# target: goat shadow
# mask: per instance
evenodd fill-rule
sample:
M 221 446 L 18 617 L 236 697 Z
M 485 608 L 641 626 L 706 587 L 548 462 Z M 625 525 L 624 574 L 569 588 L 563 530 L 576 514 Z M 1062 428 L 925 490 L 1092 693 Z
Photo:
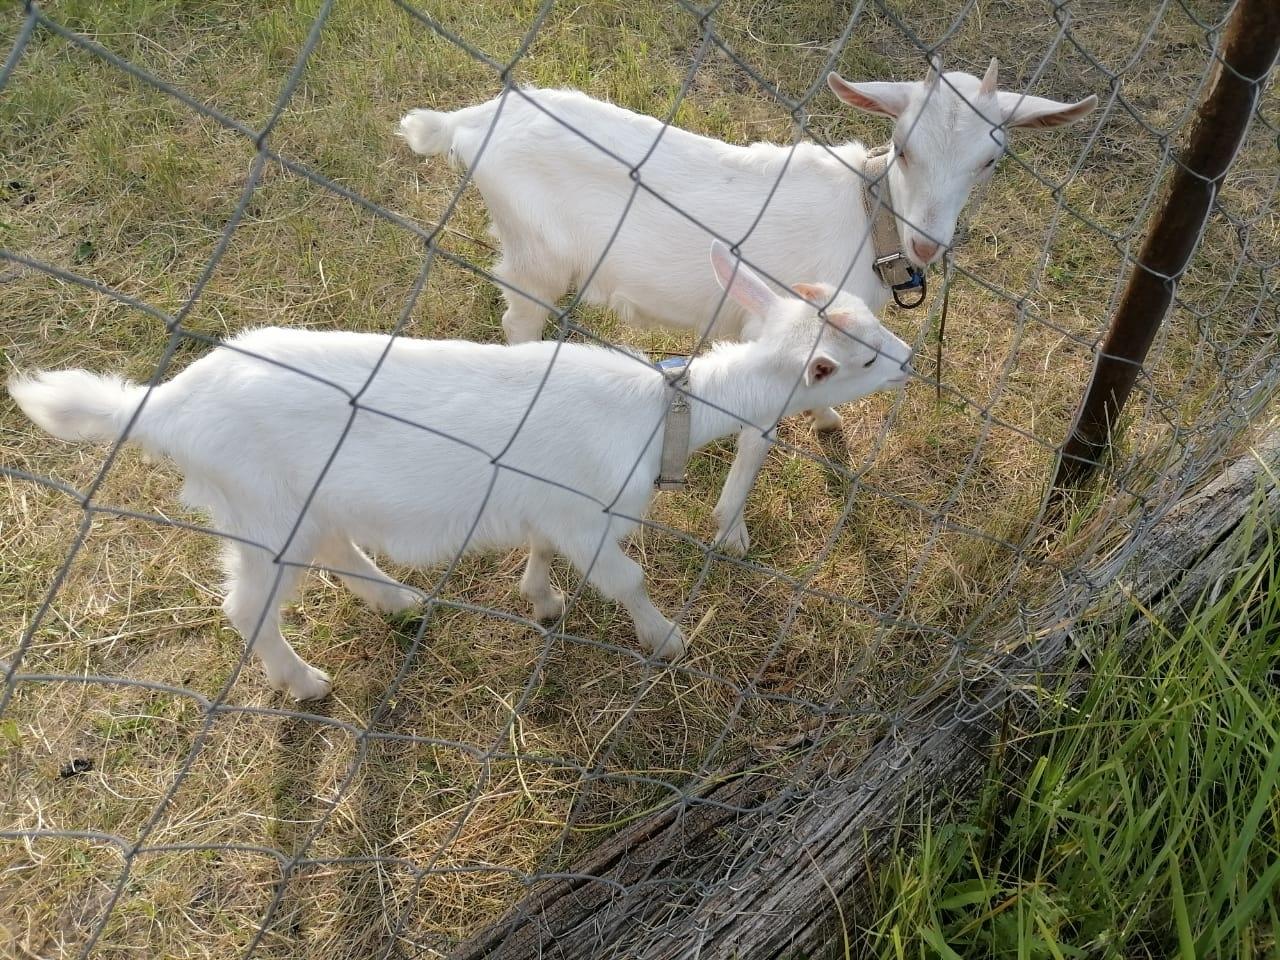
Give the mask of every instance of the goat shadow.
M 397 696 L 369 727 L 356 787 L 347 798 L 353 823 L 352 842 L 343 855 L 352 859 L 340 867 L 341 918 L 322 955 L 340 960 L 402 960 L 423 954 L 423 945 L 414 941 L 418 886 L 412 879 L 406 855 L 397 849 L 397 809 L 400 795 L 416 769 L 418 744 L 411 739 L 395 735 L 419 729 L 430 703 L 413 696 Z M 421 667 L 424 649 L 414 643 L 422 632 L 421 644 L 430 643 L 430 631 L 439 625 L 434 610 L 380 617 L 387 633 L 382 642 L 397 647 L 398 657 L 371 657 L 372 670 L 363 678 L 368 688 L 368 709 L 370 713 L 382 702 L 400 669 L 409 674 Z
M 383 853 L 395 845 L 395 805 L 406 771 L 413 768 L 412 743 L 375 735 L 415 727 L 417 705 L 401 699 L 369 728 L 362 757 L 357 754 L 358 745 L 333 769 L 334 737 L 354 737 L 313 719 L 334 716 L 330 700 L 292 706 L 300 713 L 285 719 L 278 742 L 273 789 L 276 815 L 272 843 L 287 856 L 295 855 L 323 816 L 330 817 L 286 882 L 266 937 L 252 955 L 290 960 L 311 951 L 335 960 L 401 959 L 407 957 L 405 931 L 393 927 L 409 927 L 411 916 L 401 917 L 393 881 L 406 867 Z M 402 661 L 400 657 L 370 656 L 366 676 L 347 675 L 346 687 L 363 684 L 370 713 L 384 695 Z M 344 862 L 326 865 L 306 861 L 332 855 L 321 846 L 334 836 L 337 817 L 328 794 L 347 774 L 348 764 L 359 757 L 359 769 L 341 804 L 350 818 L 351 828 L 342 827 L 343 847 L 336 854 Z M 409 643 L 421 625 L 421 618 L 384 620 L 387 637 L 370 641 L 374 645 L 395 644 L 405 656 Z M 326 902 L 332 915 L 319 916 L 318 905 Z
M 328 718 L 331 714 L 328 701 L 300 704 L 289 703 L 289 708 L 299 710 L 298 715 L 289 715 L 282 722 L 273 769 L 272 790 L 275 814 L 271 830 L 271 845 L 288 858 L 296 855 L 307 837 L 316 819 L 323 814 L 316 801 L 316 785 L 326 747 L 323 735 L 325 725 L 316 723 L 302 713 Z M 304 865 L 294 869 L 279 881 L 283 887 L 268 929 L 253 956 L 286 958 L 297 956 L 297 946 L 304 936 L 308 905 L 307 889 L 314 869 Z

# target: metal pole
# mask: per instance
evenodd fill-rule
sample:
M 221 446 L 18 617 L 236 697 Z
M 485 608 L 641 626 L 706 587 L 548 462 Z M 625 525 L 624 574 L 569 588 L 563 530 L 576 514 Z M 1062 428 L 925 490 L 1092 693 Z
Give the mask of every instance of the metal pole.
M 1180 155 L 1164 205 L 1157 211 L 1097 359 L 1093 376 L 1059 460 L 1054 479 L 1055 494 L 1076 484 L 1097 468 L 1158 329 L 1168 311 L 1178 283 L 1198 245 L 1212 202 L 1239 148 L 1267 76 L 1275 62 L 1280 44 L 1280 0 L 1238 0 L 1218 54 L 1217 73 L 1191 127 L 1187 145 Z

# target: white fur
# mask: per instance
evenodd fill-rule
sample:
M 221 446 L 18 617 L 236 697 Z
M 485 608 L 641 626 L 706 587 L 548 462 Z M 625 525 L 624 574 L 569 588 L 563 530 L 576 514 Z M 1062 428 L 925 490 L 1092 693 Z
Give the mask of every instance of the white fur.
M 509 346 L 397 338 L 378 335 L 265 328 L 239 335 L 150 392 L 127 437 L 148 452 L 172 457 L 184 474 L 183 501 L 208 511 L 226 540 L 227 615 L 261 658 L 269 681 L 301 700 L 325 696 L 329 678 L 299 658 L 280 634 L 278 606 L 291 595 L 308 563 L 335 569 L 358 595 L 384 610 L 411 606 L 416 595 L 379 570 L 360 547 L 418 566 L 439 564 L 464 551 L 532 546 L 520 590 L 542 620 L 560 617 L 565 601 L 547 578 L 551 554 L 561 553 L 604 595 L 627 606 L 643 648 L 666 659 L 685 649 L 681 631 L 650 603 L 640 567 L 618 546 L 644 515 L 658 470 L 667 393 L 661 373 L 633 356 L 599 347 L 541 342 Z M 768 297 L 757 342 L 719 345 L 690 365 L 691 440 L 698 447 L 749 422 L 758 432 L 789 412 L 844 402 L 905 380 L 910 348 L 882 327 L 859 299 L 833 291 L 826 324 L 809 303 L 773 297 L 763 282 L 742 268 L 729 294 L 742 303 Z M 8 389 L 24 412 L 49 432 L 72 439 L 115 440 L 146 389 L 76 370 L 12 379 Z M 727 278 L 734 266 L 722 247 L 712 257 L 717 275 Z
M 413 109 L 400 122 L 400 133 L 416 153 L 441 154 L 468 168 L 488 207 L 502 256 L 493 269 L 508 303 L 502 324 L 511 343 L 538 339 L 551 306 L 571 287 L 578 287 L 585 301 L 610 306 L 626 323 L 711 331 L 715 338 L 749 339 L 754 333 L 752 315 L 736 303 L 720 306 L 720 292 L 701 266 L 709 231 L 739 244 L 746 260 L 782 284 L 807 279 L 845 288 L 878 312 L 889 296 L 874 272 L 860 177 L 867 149 L 855 142 L 829 149 L 813 143 L 733 145 L 703 137 L 571 90 L 521 89 L 452 113 Z M 887 177 L 898 214 L 901 249 L 920 266 L 940 256 L 973 185 L 991 175 L 986 163 L 1003 153 L 1003 130 L 989 123 L 1045 126 L 1072 120 L 1093 108 L 1094 98 L 1072 105 L 995 91 L 995 61 L 987 85 L 966 73 L 931 74 L 925 82 L 850 84 L 831 73 L 828 83 L 843 100 L 861 109 L 898 118 L 893 137 L 910 151 L 910 164 L 891 163 Z M 726 549 L 743 553 L 749 543 L 741 511 L 770 442 L 744 431 L 736 459 L 714 513 L 720 524 L 719 541 Z M 815 411 L 815 425 L 832 430 L 841 422 L 833 409 Z M 641 181 L 661 198 L 634 186 L 630 173 L 638 165 Z
M 65 370 L 44 373 L 37 379 L 13 378 L 9 384 L 10 394 L 28 416 L 57 438 L 68 441 L 113 442 L 124 430 L 146 389 L 126 382 L 122 377 L 111 375 L 101 376 L 82 370 Z

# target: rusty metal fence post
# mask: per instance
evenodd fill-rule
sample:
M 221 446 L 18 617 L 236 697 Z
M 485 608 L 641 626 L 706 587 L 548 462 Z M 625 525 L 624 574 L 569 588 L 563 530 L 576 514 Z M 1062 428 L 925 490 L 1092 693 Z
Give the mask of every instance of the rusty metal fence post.
M 1175 172 L 1164 202 L 1155 217 L 1097 357 L 1093 375 L 1059 459 L 1053 483 L 1056 494 L 1082 481 L 1098 466 L 1156 334 L 1169 309 L 1179 281 L 1198 245 L 1215 196 L 1242 142 L 1261 91 L 1280 49 L 1280 3 L 1275 0 L 1238 0 L 1219 51 L 1217 73 L 1193 123 L 1186 147 L 1176 159 Z

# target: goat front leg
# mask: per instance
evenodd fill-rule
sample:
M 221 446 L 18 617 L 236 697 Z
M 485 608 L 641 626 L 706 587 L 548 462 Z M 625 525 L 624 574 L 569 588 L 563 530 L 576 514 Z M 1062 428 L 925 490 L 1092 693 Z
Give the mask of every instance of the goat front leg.
M 657 658 L 673 661 L 685 653 L 685 640 L 681 630 L 654 606 L 647 594 L 642 568 L 624 552 L 617 542 L 608 539 L 596 550 L 593 544 L 578 543 L 564 546 L 561 550 L 585 576 L 590 584 L 605 597 L 623 604 L 632 618 L 641 647 Z
M 842 419 L 839 413 L 833 408 L 828 407 L 807 411 L 812 420 L 814 429 L 819 432 L 827 432 L 839 430 L 842 425 Z
M 744 556 L 749 548 L 750 540 L 743 516 L 746 501 L 773 442 L 755 428 L 747 428 L 739 433 L 736 454 L 713 514 L 718 526 L 714 546 L 728 555 Z

